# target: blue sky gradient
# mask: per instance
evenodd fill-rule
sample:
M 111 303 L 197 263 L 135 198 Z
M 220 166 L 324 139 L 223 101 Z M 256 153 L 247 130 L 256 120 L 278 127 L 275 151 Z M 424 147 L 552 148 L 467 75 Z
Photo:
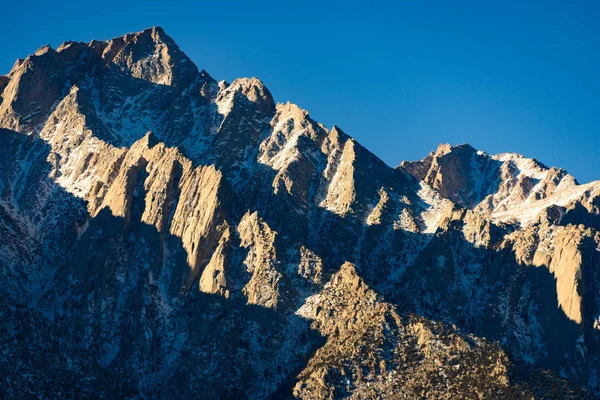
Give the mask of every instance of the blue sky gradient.
M 17 58 L 26 56 L 45 43 L 55 47 L 65 40 L 108 39 L 159 24 L 198 65 L 217 79 L 255 76 L 263 80 L 278 102 L 291 101 L 310 111 L 311 116 L 329 126 L 337 124 L 390 165 L 421 158 L 442 143 L 468 143 L 489 153 L 513 151 L 568 170 L 583 183 L 600 178 L 600 1 L 461 1 L 399 2 L 393 5 L 382 2 L 312 2 L 224 1 L 216 2 L 139 0 L 90 2 L 38 1 L 8 2 L 2 6 L 0 74 L 7 74 Z

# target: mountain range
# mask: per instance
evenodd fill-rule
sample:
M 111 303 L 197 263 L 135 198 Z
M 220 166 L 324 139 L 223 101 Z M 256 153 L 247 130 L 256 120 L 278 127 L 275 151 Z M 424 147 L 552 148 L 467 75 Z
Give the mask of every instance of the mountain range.
M 441 145 L 423 159 L 390 167 L 335 125 L 328 129 L 295 104 L 278 104 L 258 78 L 218 81 L 196 66 L 161 28 L 155 27 L 106 41 L 66 42 L 55 49 L 45 45 L 26 58 L 17 60 L 9 74 L 0 77 L 0 278 L 0 389 L 6 398 L 249 398 L 534 399 L 597 398 L 600 394 L 600 181 L 582 184 L 564 170 L 515 153 L 490 155 L 468 145 Z

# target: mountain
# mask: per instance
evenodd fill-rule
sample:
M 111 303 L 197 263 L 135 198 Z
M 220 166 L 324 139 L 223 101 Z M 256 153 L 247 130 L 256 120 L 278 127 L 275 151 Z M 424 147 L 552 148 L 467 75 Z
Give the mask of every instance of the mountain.
M 8 75 L 0 77 L 0 275 L 5 283 L 0 288 L 0 389 L 8 398 L 61 397 L 194 398 L 591 398 L 598 395 L 600 288 L 599 182 L 582 185 L 564 171 L 515 154 L 491 156 L 467 146 L 443 145 L 424 159 L 391 168 L 336 126 L 328 129 L 295 104 L 277 104 L 268 89 L 256 78 L 219 82 L 193 64 L 160 27 L 106 41 L 66 42 L 55 50 L 46 45 L 15 65 Z
M 567 219 L 574 224 L 582 223 L 596 229 L 600 227 L 595 221 L 594 215 L 599 213 L 594 201 L 600 190 L 600 182 L 596 182 L 580 185 L 575 178 L 562 169 L 554 167 L 549 168 L 538 161 L 516 153 L 506 153 L 491 156 L 468 145 L 451 146 L 441 144 L 436 151 L 432 152 L 421 161 L 411 162 L 402 162 L 397 168 L 430 185 L 446 198 L 466 208 L 478 211 L 497 222 L 516 222 L 523 226 L 530 225 L 543 210 L 556 205 L 560 211 L 561 219 L 568 213 Z M 589 215 L 576 217 L 574 210 L 578 205 L 584 205 Z

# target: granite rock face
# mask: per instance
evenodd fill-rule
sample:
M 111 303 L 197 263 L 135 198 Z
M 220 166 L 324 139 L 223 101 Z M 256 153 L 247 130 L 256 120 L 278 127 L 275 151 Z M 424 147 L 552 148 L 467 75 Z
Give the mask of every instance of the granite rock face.
M 567 173 L 516 154 L 488 155 L 467 146 L 443 145 L 424 159 L 392 169 L 336 126 L 327 129 L 294 104 L 277 104 L 264 84 L 255 78 L 220 83 L 194 65 L 160 27 L 105 41 L 67 42 L 55 50 L 46 45 L 14 66 L 8 75 L 0 77 L 0 272 L 4 285 L 0 285 L 0 389 L 8 398 L 48 397 L 59 392 L 64 397 L 197 398 L 577 398 L 599 395 L 600 235 L 600 183 L 581 185 Z

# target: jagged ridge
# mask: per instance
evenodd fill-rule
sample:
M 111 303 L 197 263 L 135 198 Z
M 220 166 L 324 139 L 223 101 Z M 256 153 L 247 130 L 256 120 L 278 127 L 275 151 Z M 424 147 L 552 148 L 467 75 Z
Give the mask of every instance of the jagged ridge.
M 552 373 L 525 373 L 520 363 L 530 362 L 571 379 L 574 386 L 597 390 L 597 282 L 598 206 L 592 185 L 566 206 L 554 198 L 565 183 L 580 190 L 573 178 L 534 163 L 531 173 L 514 173 L 527 160 L 514 156 L 488 156 L 469 147 L 441 148 L 423 161 L 392 169 L 338 128 L 327 129 L 294 104 L 276 104 L 267 88 L 256 78 L 221 83 L 196 68 L 159 27 L 104 42 L 65 43 L 55 51 L 46 46 L 20 62 L 1 81 L 0 125 L 3 156 L 0 166 L 0 253 L 5 255 L 1 273 L 11 285 L 3 289 L 2 311 L 12 316 L 20 307 L 31 309 L 18 318 L 9 318 L 0 333 L 7 342 L 19 337 L 56 350 L 38 363 L 30 363 L 32 349 L 16 345 L 0 363 L 5 373 L 4 392 L 16 396 L 27 386 L 33 395 L 58 390 L 49 380 L 34 385 L 22 376 L 45 374 L 52 363 L 74 380 L 73 393 L 161 397 L 265 397 L 286 391 L 299 397 L 334 397 L 341 393 L 362 397 L 405 390 L 418 396 L 444 397 L 460 386 L 467 393 L 477 381 L 497 377 L 504 393 L 524 393 L 542 397 L 549 386 L 570 394 L 567 384 Z M 546 197 L 535 222 L 509 225 L 499 213 L 508 199 L 530 200 L 533 192 Z M 447 346 L 442 352 L 420 350 L 427 361 L 420 364 L 405 358 L 414 348 L 414 338 L 435 336 L 440 329 L 451 332 L 432 347 Z M 438 383 L 448 366 L 435 361 L 455 357 L 475 360 L 475 368 Z M 338 284 L 344 298 L 372 298 L 339 314 Z M 356 352 L 370 335 L 393 330 L 357 359 Z M 480 185 L 498 174 L 506 191 Z M 371 378 L 365 379 L 359 363 L 371 363 Z M 485 337 L 504 346 L 505 351 L 467 334 Z M 542 179 L 523 198 L 529 179 Z M 419 388 L 402 376 L 421 375 Z M 498 389 L 491 386 L 476 388 L 486 395 Z M 89 371 L 96 379 L 83 381 L 82 372 Z M 19 362 L 18 374 L 7 366 Z M 393 360 L 390 372 L 380 366 Z M 497 360 L 488 365 L 483 354 Z M 472 185 L 470 192 L 456 190 Z

